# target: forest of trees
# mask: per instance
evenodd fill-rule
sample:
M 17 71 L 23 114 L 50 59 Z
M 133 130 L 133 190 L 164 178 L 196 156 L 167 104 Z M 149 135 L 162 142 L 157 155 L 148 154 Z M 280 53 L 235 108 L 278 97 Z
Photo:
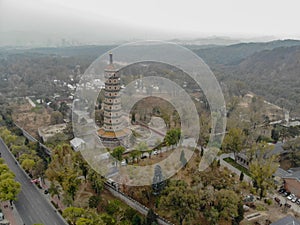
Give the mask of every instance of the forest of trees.
M 8 103 L 10 98 L 35 95 L 49 103 L 51 115 L 50 124 L 63 123 L 65 118 L 70 116 L 70 109 L 65 102 L 57 103 L 49 100 L 56 93 L 68 98 L 70 92 L 65 90 L 63 83 L 77 84 L 86 67 L 96 58 L 95 51 L 89 48 L 83 55 L 75 55 L 79 51 L 66 50 L 66 53 L 44 49 L 24 52 L 0 52 L 0 135 L 20 164 L 32 178 L 43 177 L 49 180 L 51 184 L 49 191 L 50 195 L 61 200 L 66 208 L 61 213 L 71 225 L 84 225 L 119 224 L 150 225 L 157 224 L 157 213 L 177 224 L 215 224 L 238 224 L 244 217 L 242 193 L 252 193 L 260 200 L 267 199 L 267 193 L 277 188 L 272 177 L 279 165 L 279 160 L 288 160 L 290 167 L 300 166 L 300 127 L 289 128 L 270 124 L 269 111 L 263 97 L 295 113 L 300 112 L 299 105 L 298 78 L 300 50 L 299 42 L 277 42 L 263 45 L 249 44 L 198 50 L 194 45 L 194 51 L 203 58 L 211 66 L 222 86 L 226 100 L 227 114 L 227 127 L 220 153 L 245 153 L 249 160 L 249 167 L 246 174 L 242 173 L 238 175 L 221 166 L 219 161 L 215 160 L 205 171 L 199 172 L 198 166 L 211 133 L 211 124 L 209 112 L 209 105 L 201 92 L 201 104 L 195 101 L 199 114 L 201 133 L 198 143 L 202 148 L 196 152 L 188 163 L 183 150 L 179 160 L 184 168 L 173 177 L 165 181 L 161 167 L 156 166 L 152 186 L 140 187 L 122 186 L 122 191 L 150 208 L 147 216 L 143 216 L 120 201 L 110 196 L 104 189 L 105 179 L 88 165 L 79 152 L 74 152 L 68 143 L 72 135 L 72 127 L 69 123 L 63 135 L 54 136 L 47 144 L 52 150 L 51 157 L 44 155 L 38 143 L 31 142 L 22 135 L 19 129 L 14 126 L 12 116 L 12 109 Z M 124 158 L 125 148 L 119 147 L 109 150 L 112 156 L 120 162 L 125 159 L 128 164 L 138 165 L 144 152 L 151 158 L 154 151 L 158 151 L 161 156 L 164 146 L 169 152 L 180 143 L 180 119 L 176 110 L 161 100 L 157 105 L 141 103 L 132 110 L 132 124 L 139 120 L 148 123 L 152 115 L 162 117 L 168 129 L 165 138 L 153 148 L 149 148 L 146 142 L 141 142 L 129 153 Z M 171 77 L 181 86 L 185 81 L 190 94 L 199 89 L 185 73 L 169 65 L 150 63 L 145 66 L 136 65 L 120 72 L 126 77 L 121 82 L 125 84 L 139 77 L 142 72 L 148 75 L 156 75 L 165 74 L 167 79 Z M 1 159 L 0 161 L 0 200 L 15 200 L 21 185 L 14 181 L 14 176 Z M 270 153 L 273 151 L 270 142 L 284 141 L 285 154 L 281 158 Z M 96 105 L 98 125 L 102 125 L 101 103 L 104 96 L 100 94 Z M 245 107 L 245 95 L 250 90 L 263 96 L 262 98 L 254 94 Z M 82 190 L 89 192 L 88 198 L 83 201 L 79 198 Z M 243 181 L 245 174 L 253 180 L 252 184 Z M 62 84 L 58 85 L 53 80 L 59 80 Z M 156 66 L 157 72 L 150 72 Z M 116 167 L 122 167 L 117 162 Z M 4 190 L 4 186 L 9 188 Z

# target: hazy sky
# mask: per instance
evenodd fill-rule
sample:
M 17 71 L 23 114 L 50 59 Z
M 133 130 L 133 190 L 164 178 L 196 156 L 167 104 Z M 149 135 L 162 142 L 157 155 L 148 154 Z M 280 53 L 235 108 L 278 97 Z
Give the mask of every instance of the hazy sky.
M 205 0 L 146 0 L 38 0 L 0 0 L 0 37 L 0 41 L 4 42 L 11 41 L 22 42 L 24 40 L 33 42 L 38 40 L 51 41 L 63 38 L 70 40 L 82 42 L 113 41 L 143 39 L 193 38 L 207 36 L 224 36 L 239 37 L 272 36 L 280 38 L 300 38 L 300 12 L 300 0 Z

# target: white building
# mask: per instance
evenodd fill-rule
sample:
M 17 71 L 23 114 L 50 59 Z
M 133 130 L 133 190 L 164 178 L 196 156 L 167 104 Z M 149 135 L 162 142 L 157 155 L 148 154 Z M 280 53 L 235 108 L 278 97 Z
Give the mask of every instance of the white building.
M 76 137 L 70 141 L 70 144 L 74 150 L 75 151 L 79 151 L 81 147 L 85 144 L 84 140 L 83 140 L 79 138 Z

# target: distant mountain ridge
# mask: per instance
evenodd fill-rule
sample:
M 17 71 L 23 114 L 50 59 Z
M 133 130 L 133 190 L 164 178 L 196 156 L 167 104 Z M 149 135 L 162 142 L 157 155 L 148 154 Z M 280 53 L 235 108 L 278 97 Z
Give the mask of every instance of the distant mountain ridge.
M 209 55 L 202 54 L 203 59 L 211 68 L 215 73 L 218 79 L 228 85 L 237 80 L 244 83 L 246 89 L 264 97 L 267 100 L 282 107 L 286 108 L 299 116 L 300 114 L 300 41 L 292 40 L 286 40 L 284 41 L 277 41 L 266 43 L 257 43 L 241 44 L 220 48 L 210 49 Z M 229 55 L 226 59 L 225 52 Z
M 270 50 L 265 50 L 254 54 L 243 61 L 233 70 L 226 71 L 228 72 L 233 72 L 232 78 L 243 80 L 244 82 L 248 84 L 249 88 L 256 93 L 263 96 L 274 103 L 289 109 L 300 111 L 300 46 L 293 46 L 291 47 L 281 47 Z
M 266 42 L 262 42 L 242 43 L 226 46 L 221 46 L 219 47 L 215 46 L 211 48 L 201 49 L 194 49 L 194 52 L 201 57 L 204 61 L 210 65 L 216 64 L 227 65 L 236 65 L 248 57 L 258 52 L 265 50 L 271 50 L 279 47 L 283 47 L 300 46 L 300 40 L 275 40 L 277 41 Z
M 246 91 L 251 91 L 256 94 L 263 96 L 267 100 L 282 107 L 282 106 L 297 112 L 298 116 L 300 115 L 300 40 L 277 40 L 277 41 L 254 43 L 243 43 L 226 46 L 210 46 L 186 45 L 203 59 L 210 67 L 215 74 L 218 80 L 229 87 L 236 81 L 240 81 L 244 83 L 244 87 Z M 0 58 L 6 59 L 6 55 L 20 55 L 20 57 L 33 56 L 40 57 L 41 54 L 48 55 L 57 55 L 63 57 L 74 57 L 75 62 L 83 65 L 82 68 L 85 68 L 98 57 L 116 46 L 112 45 L 102 46 L 94 45 L 96 46 L 80 46 L 57 48 L 38 48 L 28 49 L 0 48 Z

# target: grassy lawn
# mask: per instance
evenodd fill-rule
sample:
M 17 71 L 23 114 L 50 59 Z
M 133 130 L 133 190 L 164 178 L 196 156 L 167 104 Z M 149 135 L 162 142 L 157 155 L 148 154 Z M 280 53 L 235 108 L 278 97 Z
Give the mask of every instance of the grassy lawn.
M 230 164 L 234 167 L 236 168 L 245 174 L 251 177 L 250 173 L 249 173 L 248 169 L 245 168 L 237 163 L 231 158 L 227 157 L 229 158 L 224 158 L 224 162 L 225 161 Z

